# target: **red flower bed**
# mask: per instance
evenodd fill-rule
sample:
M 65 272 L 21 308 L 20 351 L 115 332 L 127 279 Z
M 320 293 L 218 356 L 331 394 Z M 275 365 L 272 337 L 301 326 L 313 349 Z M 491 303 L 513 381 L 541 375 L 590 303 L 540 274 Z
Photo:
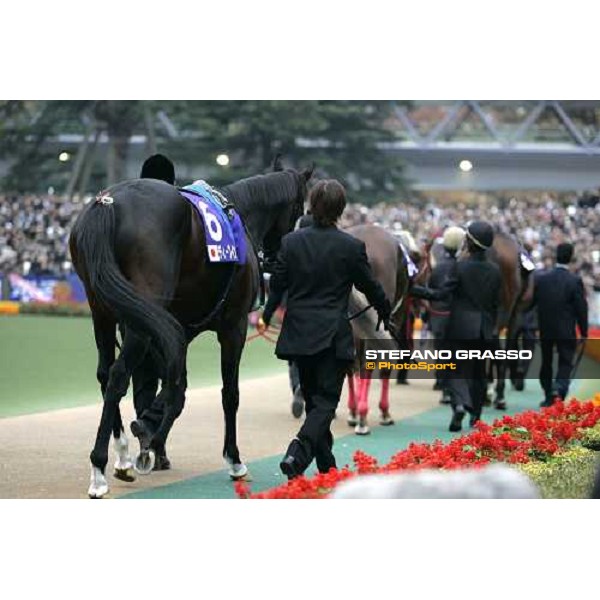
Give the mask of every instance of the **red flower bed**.
M 347 467 L 324 474 L 318 474 L 310 478 L 300 477 L 278 487 L 253 495 L 248 485 L 242 482 L 236 483 L 236 493 L 241 498 L 272 499 L 301 499 L 324 498 L 342 481 L 360 474 L 387 473 L 428 468 L 447 469 L 482 466 L 492 462 L 526 463 L 532 460 L 544 461 L 581 436 L 583 429 L 591 427 L 600 421 L 600 404 L 598 396 L 594 401 L 580 402 L 574 399 L 539 411 L 527 411 L 514 416 L 505 416 L 494 421 L 491 426 L 479 421 L 473 431 L 447 443 L 438 440 L 432 443 L 411 443 L 406 449 L 396 453 L 386 465 L 379 466 L 376 459 L 359 450 L 353 455 L 354 469 Z

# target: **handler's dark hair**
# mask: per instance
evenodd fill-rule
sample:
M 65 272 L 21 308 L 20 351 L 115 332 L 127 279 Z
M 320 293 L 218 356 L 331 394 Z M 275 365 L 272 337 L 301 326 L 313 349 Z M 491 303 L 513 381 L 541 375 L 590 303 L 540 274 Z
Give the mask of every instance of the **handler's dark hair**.
M 314 220 L 314 224 L 318 227 L 328 227 L 334 225 L 342 214 L 346 205 L 346 195 L 344 187 L 336 180 L 331 179 L 329 180 L 321 180 L 313 187 L 310 193 L 310 211 Z
M 557 246 L 556 255 L 556 263 L 565 265 L 570 263 L 573 257 L 574 249 L 573 245 L 570 243 L 562 243 Z

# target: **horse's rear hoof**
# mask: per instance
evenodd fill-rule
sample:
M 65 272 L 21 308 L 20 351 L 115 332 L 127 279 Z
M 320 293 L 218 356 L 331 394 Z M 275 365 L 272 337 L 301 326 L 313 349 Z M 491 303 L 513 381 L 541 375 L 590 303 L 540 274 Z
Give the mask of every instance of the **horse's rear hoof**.
M 230 476 L 229 474 L 231 480 L 237 482 L 237 481 L 252 482 L 253 480 L 251 473 L 247 470 L 246 474 L 238 476 L 230 474 Z
M 506 410 L 507 408 L 507 406 L 505 400 L 496 400 L 494 403 L 494 408 L 497 410 Z
M 151 473 L 156 463 L 156 459 L 155 452 L 151 449 L 148 450 L 145 450 L 139 453 L 136 458 L 134 464 L 134 468 L 137 473 L 141 475 L 147 475 Z
M 117 479 L 126 482 L 131 483 L 129 482 L 134 482 L 136 479 L 132 468 L 123 469 L 115 468 L 113 475 Z
M 391 426 L 395 424 L 394 421 L 389 413 L 385 414 L 382 414 L 380 418 L 380 425 L 385 426 Z
M 371 432 L 369 426 L 365 423 L 362 424 L 360 423 L 356 425 L 355 430 L 355 434 L 358 435 L 362 436 L 369 435 Z

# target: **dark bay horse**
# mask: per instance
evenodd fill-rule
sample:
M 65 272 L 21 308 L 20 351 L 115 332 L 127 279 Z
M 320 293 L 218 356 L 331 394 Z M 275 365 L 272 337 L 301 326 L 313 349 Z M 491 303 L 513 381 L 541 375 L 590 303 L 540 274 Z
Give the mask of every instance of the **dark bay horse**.
M 358 354 L 360 339 L 395 339 L 403 348 L 406 342 L 404 337 L 407 315 L 406 297 L 409 289 L 410 281 L 402 250 L 397 239 L 390 233 L 377 225 L 358 225 L 344 230 L 365 243 L 368 257 L 374 276 L 381 284 L 393 308 L 390 323 L 390 332 L 380 331 L 376 333 L 377 316 L 372 308 L 351 321 Z M 349 393 L 348 404 L 349 413 L 348 424 L 355 427 L 355 434 L 365 435 L 370 432 L 367 419 L 368 411 L 368 393 L 372 377 L 361 379 L 356 371 L 348 376 Z M 393 421 L 389 409 L 389 395 L 390 371 L 382 372 L 380 403 L 380 425 L 392 425 Z M 357 314 L 368 305 L 365 296 L 353 289 L 349 305 L 351 315 Z
M 162 385 L 159 397 L 165 408 L 162 422 L 147 445 L 154 450 L 162 448 L 174 421 L 183 409 L 187 384 L 186 369 L 187 345 L 202 331 L 215 331 L 221 347 L 222 399 L 225 421 L 223 455 L 234 478 L 247 474 L 237 446 L 236 418 L 239 402 L 239 365 L 246 338 L 248 317 L 259 288 L 259 266 L 256 251 L 262 248 L 267 256 L 277 251 L 282 236 L 289 232 L 303 212 L 308 183 L 313 168 L 300 172 L 291 169 L 241 180 L 220 190 L 234 205 L 245 225 L 248 251 L 245 264 L 209 263 L 206 250 L 204 224 L 190 205 L 173 186 L 159 180 L 143 179 L 123 182 L 110 187 L 85 208 L 77 219 L 70 236 L 70 248 L 75 268 L 85 285 L 91 309 L 98 356 L 97 376 L 103 395 L 103 408 L 95 444 L 90 456 L 92 471 L 89 497 L 100 498 L 109 491 L 105 475 L 111 431 L 114 435 L 118 458 L 116 467 L 121 475 L 131 464 L 119 408 L 119 401 L 126 393 L 132 373 L 148 352 L 153 356 Z M 123 339 L 120 351 L 116 358 L 117 324 L 121 329 Z

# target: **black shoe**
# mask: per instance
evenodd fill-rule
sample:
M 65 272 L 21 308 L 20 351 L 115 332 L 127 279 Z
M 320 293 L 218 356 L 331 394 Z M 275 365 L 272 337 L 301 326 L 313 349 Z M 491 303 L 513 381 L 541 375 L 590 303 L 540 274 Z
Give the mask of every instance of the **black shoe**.
M 555 395 L 550 398 L 546 398 L 540 405 L 540 407 L 544 408 L 545 407 L 550 407 L 554 405 L 557 402 L 563 401 L 562 397 L 558 395 Z
M 503 399 L 497 399 L 494 403 L 494 408 L 498 410 L 506 410 L 507 408 L 506 401 Z
M 310 462 L 306 449 L 301 441 L 296 438 L 290 444 L 283 460 L 281 461 L 280 466 L 281 471 L 287 476 L 289 480 L 302 475 Z
M 295 390 L 291 406 L 291 411 L 293 416 L 298 419 L 301 418 L 304 411 L 304 398 L 300 386 L 297 386 Z
M 409 385 L 409 382 L 405 379 L 400 379 L 402 380 L 397 380 L 397 384 L 400 385 Z
M 454 409 L 451 421 L 449 427 L 449 432 L 458 432 L 462 430 L 462 422 L 466 412 L 462 409 Z
M 288 480 L 291 480 L 303 474 L 298 470 L 297 461 L 294 456 L 288 455 L 280 462 L 280 468 L 283 474 L 287 476 Z
M 469 421 L 469 424 L 472 429 L 476 424 L 477 422 L 481 420 L 481 415 L 471 414 Z

